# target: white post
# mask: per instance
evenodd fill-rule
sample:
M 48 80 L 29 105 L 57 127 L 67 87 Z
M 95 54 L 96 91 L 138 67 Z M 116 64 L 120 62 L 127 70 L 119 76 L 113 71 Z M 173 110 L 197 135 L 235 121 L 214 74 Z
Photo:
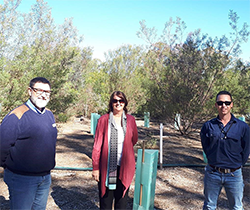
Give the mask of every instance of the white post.
M 162 169 L 163 157 L 163 125 L 164 124 L 160 123 L 160 169 Z

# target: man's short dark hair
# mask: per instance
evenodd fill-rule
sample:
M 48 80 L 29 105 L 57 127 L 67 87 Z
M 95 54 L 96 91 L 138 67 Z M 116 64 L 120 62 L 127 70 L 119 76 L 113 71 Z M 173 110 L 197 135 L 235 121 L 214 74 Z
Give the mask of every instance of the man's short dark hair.
M 33 78 L 30 82 L 30 87 L 33 88 L 36 83 L 42 83 L 47 84 L 51 87 L 50 83 L 46 78 L 42 77 L 35 77 L 37 78 Z
M 232 96 L 230 92 L 226 91 L 220 91 L 216 96 L 216 102 L 219 95 L 229 95 L 232 102 Z

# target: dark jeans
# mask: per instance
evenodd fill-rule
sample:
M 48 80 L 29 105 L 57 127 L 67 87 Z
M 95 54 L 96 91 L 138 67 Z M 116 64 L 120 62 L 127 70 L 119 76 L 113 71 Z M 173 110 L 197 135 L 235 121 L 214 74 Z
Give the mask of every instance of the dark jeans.
M 100 209 L 103 210 L 110 210 L 112 209 L 113 201 L 114 199 L 114 209 L 127 209 L 127 204 L 129 188 L 126 192 L 123 198 L 122 196 L 124 187 L 121 181 L 117 178 L 116 187 L 116 189 L 114 190 L 108 190 L 110 189 L 106 187 L 106 191 L 104 196 L 101 199 L 101 186 L 99 181 L 98 185 L 99 191 L 100 205 Z M 118 170 L 117 177 L 119 177 L 119 167 Z

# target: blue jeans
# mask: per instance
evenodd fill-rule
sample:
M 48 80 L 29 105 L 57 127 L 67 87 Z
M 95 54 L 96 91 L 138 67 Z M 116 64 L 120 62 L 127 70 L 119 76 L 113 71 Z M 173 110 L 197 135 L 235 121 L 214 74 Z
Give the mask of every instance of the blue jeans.
M 5 169 L 4 174 L 4 180 L 8 187 L 9 191 L 10 207 L 11 209 L 40 210 L 45 210 L 49 193 L 49 191 L 51 183 L 51 175 L 39 176 L 32 176 L 22 175 L 16 174 L 7 169 Z
M 229 206 L 230 210 L 243 210 L 243 206 L 242 202 L 244 185 L 243 180 L 242 173 L 242 169 L 239 169 L 234 172 L 225 174 L 217 171 L 210 166 L 208 164 L 205 169 L 204 186 L 204 191 L 205 199 L 204 203 L 203 210 L 215 210 L 217 205 L 217 201 L 222 188 L 223 186 L 225 189 L 225 191 L 229 202 Z

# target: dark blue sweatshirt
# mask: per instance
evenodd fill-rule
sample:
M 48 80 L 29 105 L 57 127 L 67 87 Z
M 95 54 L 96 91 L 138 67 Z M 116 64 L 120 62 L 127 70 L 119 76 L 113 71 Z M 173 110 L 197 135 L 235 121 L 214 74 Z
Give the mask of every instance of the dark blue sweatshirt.
M 0 127 L 0 148 L 1 166 L 15 173 L 25 175 L 39 176 L 49 174 L 51 169 L 53 169 L 55 165 L 55 151 L 57 135 L 57 131 L 55 121 L 52 112 L 46 109 L 44 113 L 40 114 L 32 110 L 25 103 L 12 111 L 4 118 Z

